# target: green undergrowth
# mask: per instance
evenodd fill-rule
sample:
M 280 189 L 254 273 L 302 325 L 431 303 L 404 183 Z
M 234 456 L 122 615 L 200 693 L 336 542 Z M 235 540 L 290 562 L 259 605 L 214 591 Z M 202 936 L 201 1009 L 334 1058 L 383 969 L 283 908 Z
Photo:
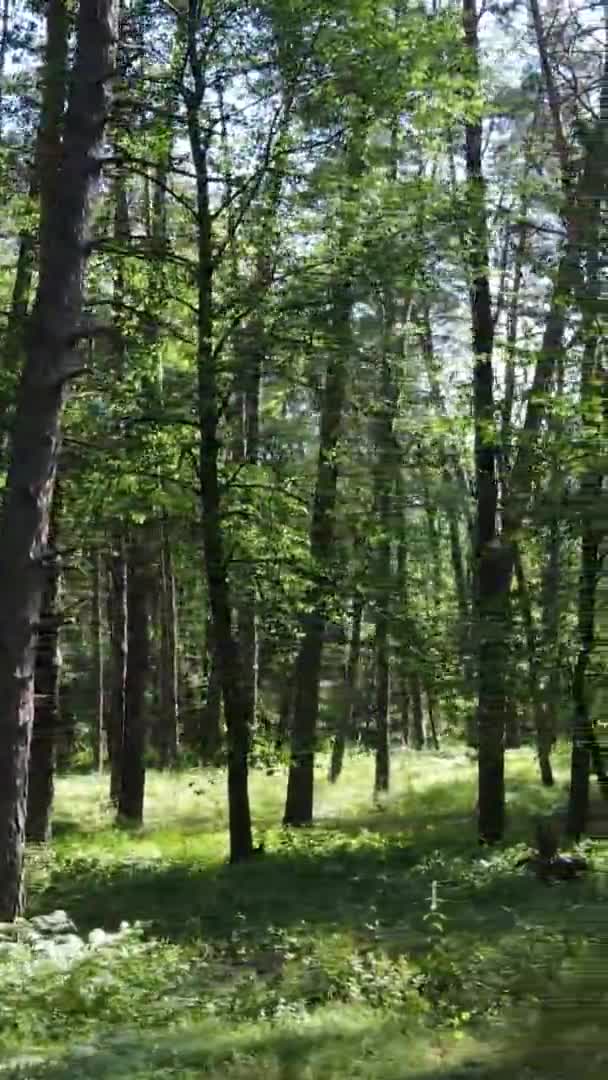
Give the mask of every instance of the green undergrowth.
M 145 828 L 135 833 L 114 829 L 105 795 L 106 781 L 92 776 L 63 777 L 58 784 L 55 841 L 49 850 L 29 854 L 30 924 L 0 934 L 0 1076 L 42 1078 L 258 1077 L 299 1080 L 489 1077 L 578 1077 L 592 1080 L 608 1074 L 604 1017 L 608 1003 L 606 847 L 596 843 L 590 851 L 591 871 L 582 881 L 547 887 L 516 865 L 532 835 L 533 814 L 563 804 L 566 759 L 559 755 L 556 788 L 542 791 L 530 752 L 508 753 L 509 831 L 505 844 L 490 850 L 477 847 L 474 816 L 475 765 L 457 750 L 439 754 L 400 752 L 394 758 L 391 795 L 379 805 L 370 796 L 374 763 L 364 755 L 352 756 L 338 785 L 329 786 L 321 760 L 316 797 L 317 823 L 312 830 L 286 831 L 279 827 L 285 774 L 260 771 L 252 776 L 252 808 L 265 856 L 235 868 L 226 865 L 225 779 L 214 771 L 148 776 Z M 34 917 L 62 909 L 74 923 L 69 933 L 38 932 Z

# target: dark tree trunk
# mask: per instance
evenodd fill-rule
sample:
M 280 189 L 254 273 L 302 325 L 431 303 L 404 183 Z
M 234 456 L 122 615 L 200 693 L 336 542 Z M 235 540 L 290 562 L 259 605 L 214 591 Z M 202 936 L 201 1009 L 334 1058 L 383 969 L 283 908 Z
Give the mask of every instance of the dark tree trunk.
M 219 763 L 222 749 L 222 727 L 221 723 L 222 697 L 221 674 L 213 643 L 213 630 L 209 624 L 207 635 L 207 662 L 208 668 L 206 698 L 202 707 L 200 729 L 200 742 L 199 749 L 202 765 L 215 765 Z
M 227 736 L 227 754 L 230 854 L 231 863 L 247 859 L 254 854 L 248 784 L 248 764 L 250 733 L 247 719 L 242 660 L 238 641 L 233 632 L 231 618 L 231 603 L 223 526 L 219 472 L 220 447 L 218 437 L 220 402 L 216 351 L 213 342 L 213 270 L 212 215 L 210 206 L 206 138 L 201 127 L 200 112 L 205 92 L 205 84 L 195 31 L 189 28 L 190 68 L 195 90 L 186 94 L 186 106 L 190 145 L 196 177 L 198 223 L 198 354 L 197 358 L 200 443 L 200 478 L 204 557 L 216 655 L 221 679 Z
M 581 482 L 581 509 L 582 527 L 578 614 L 579 650 L 573 680 L 574 717 L 573 722 L 570 789 L 566 831 L 577 839 L 586 830 L 589 804 L 589 777 L 591 763 L 598 778 L 602 795 L 608 800 L 608 777 L 605 771 L 602 749 L 597 740 L 588 699 L 588 671 L 595 644 L 595 619 L 598 582 L 603 560 L 599 543 L 605 538 L 603 529 L 597 527 L 594 517 L 602 497 L 603 474 L 590 467 Z M 601 204 L 594 198 L 592 205 L 587 240 L 588 291 L 583 312 L 583 331 L 586 337 L 581 376 L 581 421 L 587 431 L 592 431 L 586 453 L 593 458 L 604 443 L 608 426 L 608 374 L 601 364 L 597 311 L 599 292 L 598 224 L 600 220 Z M 602 96 L 608 95 L 608 70 Z
M 60 717 L 59 687 L 61 664 L 59 644 L 59 601 L 60 573 L 57 560 L 49 568 L 47 582 L 43 592 L 36 650 L 35 677 L 35 711 L 29 763 L 26 833 L 28 842 L 47 843 L 51 837 L 51 817 L 54 794 L 55 763 Z M 58 538 L 60 510 L 59 497 L 59 483 L 56 484 L 50 518 L 48 542 L 50 548 L 56 550 Z
M 23 909 L 23 867 L 27 786 L 27 768 L 34 711 L 35 636 L 44 584 L 49 513 L 59 449 L 60 421 L 68 380 L 83 366 L 74 349 L 80 334 L 82 276 L 86 254 L 84 235 L 94 168 L 93 159 L 104 130 L 106 105 L 105 98 L 111 46 L 111 0 L 80 0 L 77 24 L 77 43 L 69 101 L 61 143 L 53 136 L 41 154 L 40 228 L 38 289 L 28 328 L 27 354 L 18 393 L 7 482 L 0 524 L 0 709 L 0 920 L 13 920 Z M 58 19 L 65 26 L 65 7 L 59 0 L 48 10 L 49 36 L 46 62 L 47 79 L 56 93 L 57 54 L 52 51 L 51 19 Z M 65 36 L 62 29 L 55 36 L 65 50 Z
M 338 729 L 333 742 L 329 773 L 329 781 L 334 784 L 338 779 L 342 771 L 347 738 L 352 737 L 353 711 L 357 689 L 361 644 L 361 632 L 364 607 L 364 600 L 361 594 L 357 593 L 353 602 L 351 633 L 344 682 L 344 704 Z
M 109 565 L 110 577 L 108 593 L 108 621 L 110 636 L 110 680 L 106 716 L 106 737 L 111 770 L 110 783 L 110 798 L 112 803 L 116 805 L 119 799 L 122 762 L 122 746 L 125 711 L 126 677 L 128 644 L 127 639 L 127 569 L 124 538 L 116 533 L 113 540 L 113 549 Z
M 432 690 L 426 687 L 427 707 L 429 725 L 433 747 L 437 752 L 440 748 L 437 727 L 437 708 L 435 699 Z
M 143 543 L 140 535 L 134 534 L 129 543 L 127 553 L 127 657 L 125 687 L 125 701 L 120 778 L 120 786 L 117 812 L 119 821 L 132 825 L 140 825 L 143 821 L 145 777 L 145 757 L 147 726 L 146 693 L 149 670 L 149 609 L 150 587 L 149 546 Z
M 592 726 L 587 695 L 586 676 L 594 645 L 595 608 L 598 577 L 601 566 L 598 538 L 593 528 L 586 525 L 583 532 L 581 556 L 581 570 L 579 590 L 579 630 L 580 644 L 573 684 L 574 717 L 573 722 L 570 785 L 567 819 L 567 830 L 569 835 L 577 839 L 586 831 L 589 805 L 589 786 L 591 755 L 590 737 Z M 590 496 L 594 486 L 596 498 L 600 498 L 601 484 L 598 480 L 597 485 L 586 483 L 586 495 Z
M 321 415 L 319 448 L 316 483 L 310 534 L 310 547 L 319 581 L 313 588 L 306 627 L 295 665 L 294 711 L 292 728 L 291 753 L 284 818 L 284 825 L 301 826 L 312 824 L 313 815 L 314 763 L 322 653 L 326 619 L 326 608 L 332 588 L 332 552 L 334 536 L 338 475 L 336 455 L 341 429 L 346 390 L 350 349 L 352 296 L 349 284 L 344 283 L 334 287 L 331 334 L 332 348 L 328 361 Z
M 480 120 L 465 125 L 465 151 L 470 220 L 470 241 L 467 252 L 470 280 L 470 300 L 473 348 L 475 362 L 473 383 L 474 399 L 477 522 L 475 542 L 475 608 L 478 636 L 478 697 L 477 720 L 479 787 L 479 834 L 482 841 L 490 842 L 502 839 L 504 825 L 504 738 L 506 593 L 498 589 L 499 567 L 489 554 L 497 542 L 497 496 L 496 447 L 492 433 L 494 420 L 493 367 L 494 326 L 489 275 L 490 270 L 486 210 L 486 189 L 482 166 L 482 125 Z M 478 14 L 476 0 L 462 0 L 465 38 L 473 74 L 477 79 L 479 68 Z
M 548 724 L 548 716 L 542 697 L 537 639 L 530 598 L 519 546 L 515 543 L 514 548 L 515 574 L 517 582 L 520 606 L 526 639 L 528 656 L 529 695 L 533 710 L 536 733 L 537 751 L 541 780 L 544 786 L 553 786 L 554 781 L 551 763 L 551 751 L 553 743 L 553 733 Z
M 252 469 L 258 466 L 260 450 L 260 401 L 263 369 L 267 346 L 265 330 L 262 318 L 257 313 L 243 329 L 239 343 L 240 361 L 239 374 L 240 392 L 238 396 L 240 437 L 237 457 L 240 462 Z M 240 569 L 239 598 L 237 605 L 237 627 L 243 667 L 243 689 L 247 723 L 251 732 L 255 726 L 257 714 L 259 683 L 259 654 L 257 600 L 254 562 L 245 562 Z M 257 268 L 254 289 L 261 299 L 270 287 L 272 276 L 272 261 L 260 255 L 257 260 Z
M 388 615 L 383 612 L 378 615 L 376 622 L 375 658 L 376 662 L 376 742 L 374 790 L 376 794 L 388 791 L 390 782 L 389 709 L 390 676 L 389 657 L 388 624 Z
M 165 522 L 161 526 L 161 585 L 160 608 L 160 713 L 157 736 L 159 752 L 159 763 L 162 768 L 174 766 L 177 760 L 179 744 L 179 695 L 178 674 L 179 670 L 177 604 L 176 590 L 170 541 Z
M 411 747 L 417 750 L 423 749 L 425 741 L 421 681 L 417 672 L 413 672 L 410 677 L 411 721 L 408 742 Z
M 410 736 L 410 714 L 411 698 L 407 680 L 402 673 L 399 678 L 399 700 L 401 719 L 401 733 L 404 745 L 408 747 Z
M 104 756 L 104 720 L 105 700 L 103 633 L 103 606 L 101 562 L 101 555 L 97 550 L 92 553 L 93 587 L 91 619 L 91 625 L 93 652 L 94 694 L 95 698 L 94 715 L 92 738 L 93 762 L 95 769 L 101 772 L 103 768 Z

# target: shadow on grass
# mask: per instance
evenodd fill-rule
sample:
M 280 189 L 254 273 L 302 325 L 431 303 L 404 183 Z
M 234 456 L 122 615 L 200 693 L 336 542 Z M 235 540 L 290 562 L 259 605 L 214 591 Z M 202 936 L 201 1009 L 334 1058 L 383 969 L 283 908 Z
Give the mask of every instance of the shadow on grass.
M 450 786 L 454 807 L 432 812 L 433 801 L 445 796 L 445 786 L 429 790 L 414 811 L 410 807 L 401 814 L 396 807 L 343 822 L 328 819 L 312 829 L 295 833 L 275 831 L 265 858 L 231 867 L 219 862 L 203 863 L 184 846 L 179 855 L 148 858 L 134 846 L 128 857 L 116 851 L 108 860 L 64 854 L 46 877 L 33 885 L 29 902 L 32 915 L 63 907 L 84 932 L 100 926 L 112 930 L 123 920 L 150 922 L 152 934 L 174 941 L 201 940 L 220 943 L 229 939 L 237 919 L 254 937 L 270 926 L 288 929 L 305 924 L 312 929 L 326 927 L 366 936 L 368 925 L 403 928 L 404 944 L 409 930 L 421 933 L 428 908 L 431 881 L 438 881 L 452 930 L 497 933 L 513 928 L 514 918 L 542 912 L 549 926 L 562 926 L 573 902 L 592 908 L 597 898 L 593 879 L 548 889 L 524 871 L 514 870 L 515 855 L 506 845 L 489 853 L 477 845 L 473 820 L 467 827 L 457 809 L 463 798 L 458 784 Z M 520 839 L 531 833 L 525 806 L 519 813 L 516 832 Z

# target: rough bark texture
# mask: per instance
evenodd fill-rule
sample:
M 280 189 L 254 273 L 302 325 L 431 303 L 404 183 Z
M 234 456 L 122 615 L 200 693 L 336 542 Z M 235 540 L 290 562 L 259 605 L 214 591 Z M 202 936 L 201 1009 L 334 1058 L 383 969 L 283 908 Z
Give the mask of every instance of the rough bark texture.
M 91 185 L 95 171 L 94 154 L 103 132 L 106 108 L 105 93 L 112 41 L 110 0 L 81 0 L 77 22 L 77 46 L 61 145 L 41 167 L 39 270 L 37 295 L 28 326 L 26 359 L 18 393 L 6 490 L 0 526 L 0 734 L 0 919 L 11 920 L 23 909 L 23 866 L 28 760 L 34 709 L 35 638 L 44 582 L 49 513 L 59 448 L 60 420 L 68 379 L 82 366 L 74 352 L 78 338 L 85 250 L 84 235 Z M 55 58 L 47 54 L 47 67 L 52 68 Z
M 290 763 L 284 819 L 284 824 L 298 826 L 311 824 L 313 817 L 314 761 L 323 642 L 326 622 L 326 604 L 329 597 L 332 556 L 338 476 L 336 456 L 346 392 L 352 299 L 350 285 L 343 283 L 334 288 L 330 334 L 332 345 L 328 361 L 321 413 L 320 438 L 315 491 L 310 534 L 310 548 L 319 581 L 314 587 L 305 631 L 296 660 L 294 703 Z
M 149 562 L 150 556 L 149 547 L 136 529 L 130 540 L 127 556 L 127 657 L 125 687 L 125 701 L 119 793 L 117 813 L 119 821 L 137 826 L 143 822 L 145 775 L 145 754 L 147 727 L 146 691 L 149 668 L 149 599 L 150 595 Z
M 35 712 L 29 762 L 26 837 L 28 842 L 46 843 L 51 839 L 51 818 L 54 790 L 55 764 L 60 717 L 59 685 L 61 665 L 61 656 L 59 646 L 59 607 L 60 569 L 56 560 L 49 566 L 46 584 L 43 592 L 36 650 L 35 677 Z M 56 485 L 50 519 L 48 540 L 50 548 L 56 549 L 60 514 L 58 485 Z

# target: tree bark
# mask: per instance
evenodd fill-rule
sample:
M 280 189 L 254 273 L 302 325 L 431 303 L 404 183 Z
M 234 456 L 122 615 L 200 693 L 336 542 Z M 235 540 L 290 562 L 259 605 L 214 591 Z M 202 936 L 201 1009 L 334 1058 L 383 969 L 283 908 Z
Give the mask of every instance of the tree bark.
M 36 652 L 35 675 L 35 713 L 29 761 L 26 837 L 29 842 L 46 843 L 51 839 L 51 817 L 54 793 L 55 764 L 60 717 L 59 687 L 61 666 L 61 655 L 59 647 L 59 607 L 60 571 L 56 558 L 50 566 L 42 598 Z M 56 551 L 58 539 L 60 512 L 59 484 L 56 483 L 50 518 L 48 539 L 49 547 Z
M 540 668 L 538 652 L 538 637 L 536 632 L 529 593 L 519 545 L 514 543 L 514 558 L 518 595 L 526 639 L 528 658 L 529 695 L 533 710 L 537 744 L 537 751 L 541 780 L 544 786 L 551 787 L 554 782 L 551 761 L 551 751 L 553 743 L 553 733 L 549 725 L 546 707 L 542 697 L 542 689 L 540 683 Z
M 94 155 L 103 133 L 106 109 L 106 87 L 112 39 L 111 0 L 80 0 L 77 24 L 77 44 L 68 106 L 60 149 L 54 143 L 52 156 L 41 171 L 40 253 L 37 295 L 28 326 L 27 353 L 18 394 L 7 483 L 0 525 L 0 729 L 0 920 L 12 920 L 24 909 L 23 872 L 28 761 L 34 709 L 35 638 L 44 583 L 49 514 L 59 449 L 60 423 L 67 382 L 82 366 L 76 355 L 86 248 L 84 237 L 92 180 L 95 172 Z M 56 58 L 47 52 L 48 71 Z M 65 6 L 57 0 L 62 19 Z
M 147 726 L 146 691 L 149 669 L 149 600 L 150 596 L 149 545 L 143 542 L 140 530 L 134 530 L 127 548 L 127 656 L 125 686 L 125 700 L 119 793 L 117 815 L 119 822 L 139 826 L 143 821 L 145 777 L 145 757 Z

